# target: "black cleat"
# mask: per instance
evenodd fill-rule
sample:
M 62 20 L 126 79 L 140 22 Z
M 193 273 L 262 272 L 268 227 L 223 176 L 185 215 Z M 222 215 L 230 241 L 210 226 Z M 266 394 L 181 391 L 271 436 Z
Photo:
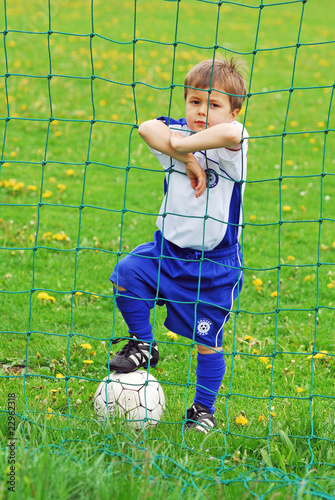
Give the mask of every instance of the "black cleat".
M 159 358 L 158 348 L 156 343 L 145 342 L 140 340 L 134 335 L 127 343 L 106 365 L 109 370 L 125 373 L 131 372 L 141 368 L 147 369 L 149 364 L 152 368 L 157 365 Z M 117 343 L 124 339 L 114 339 L 112 343 Z
M 185 430 L 191 430 L 191 429 L 202 432 L 207 434 L 216 427 L 216 420 L 214 416 L 209 412 L 208 408 L 203 405 L 199 403 L 194 403 L 191 408 L 188 409 L 186 417 Z

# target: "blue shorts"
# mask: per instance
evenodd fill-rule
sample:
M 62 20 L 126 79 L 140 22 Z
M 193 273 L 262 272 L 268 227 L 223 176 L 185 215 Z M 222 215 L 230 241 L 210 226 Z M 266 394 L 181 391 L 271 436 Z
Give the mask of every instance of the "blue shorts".
M 142 298 L 152 309 L 156 303 L 161 306 L 165 304 L 167 309 L 167 316 L 164 324 L 170 330 L 178 334 L 210 347 L 222 347 L 223 326 L 228 319 L 234 302 L 242 287 L 243 276 L 242 259 L 239 243 L 223 249 L 204 252 L 203 257 L 200 251 L 189 249 L 183 249 L 163 239 L 160 231 L 156 231 L 153 242 L 143 244 L 137 247 L 117 264 L 110 279 L 111 281 Z

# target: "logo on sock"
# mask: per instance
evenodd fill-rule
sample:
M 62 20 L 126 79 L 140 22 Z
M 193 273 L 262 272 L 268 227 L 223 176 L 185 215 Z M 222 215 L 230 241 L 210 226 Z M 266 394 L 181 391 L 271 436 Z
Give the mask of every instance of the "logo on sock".
M 197 331 L 198 335 L 202 336 L 206 336 L 210 331 L 212 325 L 212 321 L 206 318 L 202 318 L 197 321 Z

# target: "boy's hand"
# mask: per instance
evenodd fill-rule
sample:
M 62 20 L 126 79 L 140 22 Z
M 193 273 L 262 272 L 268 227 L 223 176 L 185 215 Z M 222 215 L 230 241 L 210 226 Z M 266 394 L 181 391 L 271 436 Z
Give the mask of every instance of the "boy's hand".
M 186 167 L 186 173 L 191 182 L 191 185 L 195 192 L 195 197 L 198 198 L 202 195 L 206 188 L 207 178 L 204 169 L 202 168 L 194 157 L 192 153 L 188 153 L 183 156 L 183 161 Z M 170 138 L 170 144 L 173 149 L 177 149 L 181 142 L 185 140 L 185 136 L 179 132 L 173 132 L 172 130 Z
M 204 192 L 206 188 L 207 182 L 207 177 L 205 172 L 193 155 L 190 156 L 187 154 L 185 159 L 186 173 L 190 180 L 192 188 L 196 191 L 196 198 L 200 197 Z
M 206 189 L 207 179 L 205 172 L 196 159 L 192 153 L 188 153 L 183 156 L 183 161 L 186 167 L 186 173 L 190 180 L 192 188 L 196 191 L 196 198 L 200 197 Z M 178 148 L 183 140 L 185 140 L 185 136 L 178 132 L 171 131 L 170 144 L 173 149 Z M 178 156 L 181 156 L 180 152 Z

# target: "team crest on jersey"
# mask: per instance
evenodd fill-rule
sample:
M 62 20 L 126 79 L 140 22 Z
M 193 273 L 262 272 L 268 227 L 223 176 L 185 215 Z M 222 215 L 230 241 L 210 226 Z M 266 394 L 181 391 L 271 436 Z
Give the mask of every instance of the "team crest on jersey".
M 219 177 L 215 170 L 211 169 L 207 169 L 206 174 L 207 172 L 208 186 L 209 188 L 213 188 L 217 185 L 219 181 Z
M 206 318 L 202 318 L 197 321 L 197 331 L 198 335 L 202 336 L 206 336 L 210 331 L 212 325 L 212 321 Z

